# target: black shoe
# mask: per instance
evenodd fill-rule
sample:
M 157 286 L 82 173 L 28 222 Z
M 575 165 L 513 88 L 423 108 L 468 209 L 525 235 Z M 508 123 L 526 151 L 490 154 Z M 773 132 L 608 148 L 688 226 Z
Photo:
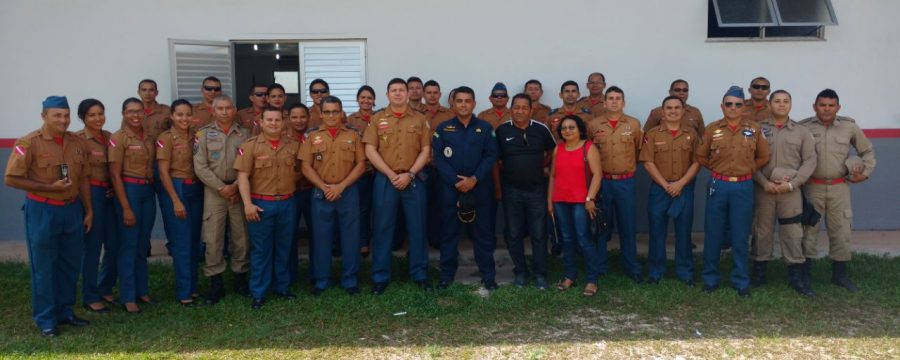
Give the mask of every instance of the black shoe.
M 523 273 L 518 273 L 520 274 L 515 274 L 515 278 L 513 282 L 513 285 L 518 288 L 522 288 L 526 286 L 528 281 L 527 280 L 527 274 Z
M 704 284 L 702 291 L 705 293 L 710 294 L 711 294 L 717 290 L 718 289 L 718 285 L 712 285 Z
M 451 286 L 453 282 L 452 281 L 440 280 L 438 284 L 438 289 L 443 290 L 447 289 Z
M 349 296 L 350 295 L 353 296 L 361 294 L 360 293 L 360 289 L 356 286 L 352 286 L 354 287 L 345 288 L 345 290 Z
M 210 288 L 206 298 L 204 302 L 207 305 L 212 305 L 217 303 L 225 296 L 223 280 L 221 274 L 218 274 L 210 277 Z
M 649 284 L 655 285 L 660 283 L 660 278 L 654 277 L 650 276 L 652 277 L 648 277 L 647 282 Z
M 427 292 L 428 291 L 432 291 L 433 289 L 433 285 L 426 279 L 424 280 L 419 280 L 415 281 L 415 284 L 422 290 Z
M 234 276 L 234 291 L 235 293 L 245 297 L 251 297 L 246 273 L 235 273 Z
M 294 294 L 289 291 L 287 291 L 283 293 L 277 293 L 276 291 L 275 295 L 284 299 L 289 300 L 294 300 L 297 298 L 295 294 Z
M 96 309 L 92 308 L 89 304 L 83 304 L 83 308 L 91 312 L 101 314 L 110 312 L 110 310 L 108 307 L 104 306 L 100 309 Z
M 61 334 L 59 329 L 57 328 L 59 327 L 52 327 L 54 328 L 45 329 L 41 329 L 40 333 L 42 337 L 46 337 L 51 338 L 59 336 Z
M 727 241 L 722 243 L 720 249 L 723 251 L 730 250 L 732 246 L 731 242 L 729 241 Z
M 813 296 L 814 294 L 811 289 L 808 288 L 803 280 L 803 264 L 788 264 L 788 270 L 789 286 L 795 290 L 799 294 L 804 296 L 809 297 Z
M 852 282 L 850 280 L 847 273 L 847 262 L 833 261 L 832 264 L 833 275 L 832 278 L 832 283 L 838 286 L 846 289 L 851 292 L 856 292 L 859 290 L 856 285 Z
M 750 279 L 750 284 L 755 287 L 767 284 L 767 267 L 768 261 L 753 261 Z
M 59 320 L 59 324 L 66 325 L 70 325 L 78 327 L 89 325 L 90 323 L 89 321 L 79 318 L 74 315 L 71 315 L 63 319 Z
M 482 283 L 485 289 L 491 291 L 495 290 L 499 288 L 498 284 L 493 280 L 482 280 Z
M 311 290 L 311 294 L 316 297 L 320 296 L 320 295 L 326 291 L 326 289 L 317 287 L 315 287 Z
M 263 298 L 254 298 L 251 303 L 251 309 L 253 310 L 257 310 L 261 309 L 265 302 Z
M 687 280 L 680 280 L 682 284 L 683 284 L 688 287 L 693 287 L 695 286 L 695 282 L 693 279 L 689 279 Z
M 641 275 L 639 274 L 631 274 L 627 276 L 630 279 L 635 283 L 637 284 L 641 284 L 643 281 L 643 279 Z
M 385 293 L 387 286 L 388 288 L 388 283 L 386 282 L 382 282 L 380 283 L 376 283 L 373 285 L 372 292 L 373 295 L 381 295 Z
M 746 298 L 750 298 L 751 296 L 750 290 L 748 286 L 747 288 L 737 289 L 737 293 L 739 297 Z

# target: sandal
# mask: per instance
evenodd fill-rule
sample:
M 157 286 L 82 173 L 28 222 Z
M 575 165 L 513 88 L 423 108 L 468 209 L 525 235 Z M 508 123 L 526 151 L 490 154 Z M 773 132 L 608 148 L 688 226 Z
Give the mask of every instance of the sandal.
M 598 291 L 598 285 L 595 283 L 587 283 L 584 289 L 583 294 L 583 295 L 587 297 L 591 297 L 595 295 Z
M 557 290 L 562 291 L 568 290 L 571 287 L 575 285 L 575 282 L 570 279 L 566 278 L 558 282 L 556 286 Z

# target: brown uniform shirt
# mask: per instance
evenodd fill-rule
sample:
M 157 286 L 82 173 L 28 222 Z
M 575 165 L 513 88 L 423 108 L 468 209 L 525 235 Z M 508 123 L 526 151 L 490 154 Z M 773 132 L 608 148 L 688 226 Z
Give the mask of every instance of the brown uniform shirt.
M 589 96 L 581 98 L 576 104 L 579 108 L 589 109 L 594 116 L 602 115 L 606 111 L 604 107 L 604 98 L 602 94 L 597 100 Z
M 674 136 L 666 127 L 664 123 L 647 131 L 644 136 L 644 143 L 641 148 L 639 160 L 643 162 L 650 162 L 654 164 L 664 178 L 668 181 L 676 181 L 682 178 L 695 161 L 694 155 L 696 148 L 700 143 L 700 139 L 692 127 L 683 124 Z
M 258 122 L 262 119 L 262 111 L 257 112 L 255 108 L 251 106 L 247 108 L 242 109 L 237 112 L 237 115 L 240 126 L 252 131 L 256 127 L 258 126 Z
M 850 154 L 850 146 L 854 148 L 857 155 L 862 159 L 864 165 L 863 176 L 870 177 L 876 164 L 874 149 L 872 144 L 853 119 L 848 117 L 838 116 L 830 126 L 826 127 L 815 117 L 804 119 L 800 123 L 808 129 L 814 138 L 817 155 L 817 164 L 811 176 L 818 179 L 832 179 L 846 177 L 849 173 L 845 163 Z
M 804 126 L 789 119 L 781 129 L 775 126 L 775 121 L 771 118 L 759 122 L 761 130 L 767 141 L 772 155 L 769 162 L 762 168 L 755 172 L 754 177 L 758 184 L 763 185 L 770 181 L 774 168 L 781 168 L 798 170 L 796 175 L 790 182 L 796 190 L 808 180 L 816 166 L 817 156 L 815 149 L 815 142 L 809 130 Z
M 144 133 L 148 136 L 155 140 L 161 133 L 171 127 L 171 114 L 169 106 L 156 103 L 149 107 L 145 107 L 145 120 L 143 123 Z
M 292 194 L 296 191 L 295 175 L 297 171 L 297 156 L 300 144 L 292 138 L 283 133 L 276 148 L 262 135 L 252 137 L 241 145 L 234 163 L 234 169 L 240 172 L 245 172 L 249 175 L 251 193 L 271 196 Z
M 724 176 L 737 177 L 748 175 L 756 170 L 756 158 L 768 158 L 770 154 L 770 149 L 757 123 L 746 119 L 742 119 L 735 130 L 730 129 L 725 119 L 721 119 L 707 126 L 704 134 L 702 144 L 697 147 L 696 155 L 707 159 L 710 170 Z
M 552 110 L 549 106 L 543 104 L 538 102 L 539 103 L 534 104 L 531 118 L 542 122 L 547 125 L 548 123 L 549 116 Z
M 743 112 L 743 116 L 745 119 L 752 120 L 758 122 L 772 117 L 771 109 L 768 102 L 763 102 L 763 105 L 759 107 L 755 106 L 752 99 L 745 99 L 744 102 Z
M 302 149 L 302 144 L 306 141 L 307 135 L 305 131 L 301 133 L 297 131 L 290 127 L 287 132 L 286 132 L 288 136 L 292 138 L 300 144 Z M 305 177 L 301 176 L 297 182 L 297 190 L 307 190 L 313 187 L 312 183 Z
M 236 180 L 236 174 L 233 167 L 239 148 L 250 136 L 248 130 L 235 123 L 229 128 L 227 133 L 215 122 L 200 129 L 195 136 L 197 140 L 193 158 L 195 174 L 205 185 L 215 190 L 232 183 Z
M 374 145 L 385 162 L 394 172 L 406 172 L 411 168 L 423 147 L 431 145 L 431 130 L 428 123 L 422 114 L 408 107 L 406 112 L 402 113 L 399 117 L 388 108 L 373 115 L 373 121 L 366 129 L 363 136 L 363 143 Z
M 413 101 L 409 101 L 408 106 L 415 110 L 416 111 L 423 113 L 425 112 L 425 105 L 422 101 L 417 102 Z
M 211 106 L 212 105 L 208 106 L 204 103 L 202 103 L 193 105 L 193 119 L 192 124 L 190 128 L 191 132 L 195 132 L 199 129 L 211 123 L 215 122 L 214 112 Z
M 684 109 L 684 113 L 682 119 L 682 124 L 693 128 L 696 133 L 701 136 L 705 130 L 705 124 L 701 113 L 699 109 L 691 105 L 685 104 Z M 657 107 L 651 111 L 643 127 L 643 131 L 647 132 L 651 129 L 655 128 L 663 123 L 664 113 L 662 107 Z
M 193 145 L 195 141 L 193 136 L 180 134 L 176 131 L 170 129 L 159 136 L 156 142 L 156 159 L 169 161 L 171 178 L 190 179 L 196 178 L 193 165 Z
M 423 108 L 422 113 L 426 118 L 429 122 L 431 129 L 435 129 L 439 124 L 456 116 L 449 108 L 438 105 L 438 108 L 434 111 L 430 110 L 426 107 Z
M 642 142 L 642 133 L 639 121 L 631 116 L 623 115 L 614 129 L 609 121 L 609 112 L 594 118 L 588 124 L 588 130 L 594 144 L 598 146 L 601 154 L 601 164 L 603 173 L 617 175 L 631 173 L 636 170 L 636 164 Z
M 347 126 L 355 130 L 361 137 L 368 126 L 374 113 L 370 113 L 368 118 L 364 117 L 360 112 L 355 112 L 347 117 Z
M 321 108 L 317 105 L 314 104 L 313 106 L 309 108 L 309 113 L 308 128 L 311 129 L 316 128 L 322 125 L 322 115 Z M 285 119 L 289 119 L 286 116 Z
M 78 196 L 81 182 L 86 181 L 91 172 L 91 168 L 86 157 L 87 152 L 82 138 L 71 132 L 66 132 L 63 136 L 63 145 L 61 146 L 54 141 L 53 137 L 42 128 L 32 132 L 17 140 L 8 160 L 5 175 L 23 177 L 40 183 L 49 184 L 61 179 L 61 165 L 66 164 L 68 168 L 68 176 L 72 183 L 65 192 L 32 192 L 36 195 L 55 200 L 69 201 Z
M 511 113 L 510 109 L 504 108 L 499 114 L 493 107 L 480 112 L 477 116 L 478 118 L 486 121 L 490 123 L 494 129 L 495 129 L 501 124 L 511 119 Z
M 365 156 L 360 136 L 353 130 L 342 126 L 338 128 L 336 136 L 332 137 L 327 129 L 320 129 L 313 131 L 308 134 L 309 139 L 302 144 L 297 158 L 304 163 L 309 163 L 316 172 L 326 184 L 337 184 L 348 176 L 356 164 L 365 161 Z
M 122 163 L 122 175 L 125 176 L 145 179 L 153 177 L 153 164 L 155 160 L 155 151 L 154 140 L 145 134 L 143 137 L 137 134 L 129 127 L 125 127 L 112 135 L 109 142 L 108 154 L 110 163 L 117 162 Z
M 102 132 L 102 138 L 97 138 L 84 129 L 77 132 L 75 134 L 85 139 L 84 144 L 88 162 L 91 168 L 90 179 L 105 182 L 109 182 L 108 151 L 108 144 L 112 134 L 104 129 Z

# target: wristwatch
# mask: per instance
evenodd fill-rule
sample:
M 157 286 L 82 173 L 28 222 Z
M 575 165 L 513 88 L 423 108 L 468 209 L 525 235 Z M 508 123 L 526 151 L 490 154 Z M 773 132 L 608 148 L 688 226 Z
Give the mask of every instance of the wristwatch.
M 416 173 L 411 171 L 406 172 L 408 173 L 411 179 L 415 180 L 416 176 Z

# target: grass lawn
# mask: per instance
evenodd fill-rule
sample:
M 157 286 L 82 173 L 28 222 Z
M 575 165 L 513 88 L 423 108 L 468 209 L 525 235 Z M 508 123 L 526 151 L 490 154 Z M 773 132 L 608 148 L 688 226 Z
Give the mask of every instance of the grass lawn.
M 90 358 L 453 358 L 699 358 L 900 358 L 900 259 L 858 255 L 850 264 L 851 277 L 862 290 L 853 294 L 830 284 L 830 262 L 817 260 L 814 269 L 815 299 L 802 298 L 786 286 L 786 266 L 774 261 L 770 266 L 770 284 L 753 290 L 752 299 L 741 299 L 725 284 L 713 295 L 702 294 L 700 287 L 689 288 L 669 277 L 657 285 L 636 285 L 621 275 L 620 257 L 611 258 L 614 274 L 601 278 L 600 291 L 594 298 L 583 298 L 579 290 L 562 293 L 504 286 L 490 294 L 473 285 L 455 285 L 448 290 L 425 293 L 414 287 L 403 274 L 407 264 L 397 260 L 393 273 L 400 275 L 380 298 L 369 294 L 368 273 L 363 274 L 363 296 L 351 297 L 335 288 L 317 298 L 310 296 L 308 283 L 292 290 L 300 296 L 294 301 L 271 298 L 261 311 L 250 311 L 249 300 L 229 294 L 219 305 L 183 308 L 175 303 L 172 268 L 164 264 L 151 265 L 151 293 L 161 304 L 143 307 L 144 313 L 132 316 L 117 308 L 111 314 L 88 314 L 78 306 L 76 312 L 93 323 L 85 328 L 62 327 L 61 338 L 41 339 L 31 320 L 29 269 L 22 263 L 0 263 L 0 358 L 41 357 Z M 551 274 L 561 276 L 561 261 L 552 257 Z

